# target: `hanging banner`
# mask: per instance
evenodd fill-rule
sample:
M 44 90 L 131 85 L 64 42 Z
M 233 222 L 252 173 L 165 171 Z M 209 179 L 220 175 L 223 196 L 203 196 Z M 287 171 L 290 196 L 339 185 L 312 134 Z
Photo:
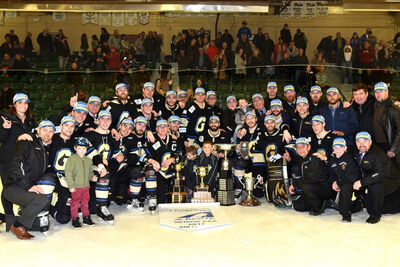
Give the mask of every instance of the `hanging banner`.
M 133 13 L 129 12 L 131 13 L 125 13 L 125 25 L 136 25 L 137 23 L 137 13 Z
M 106 26 L 110 26 L 111 24 L 111 13 L 99 13 L 99 25 Z
M 16 18 L 17 16 L 17 12 L 15 11 L 5 11 L 5 17 L 8 18 Z
M 283 10 L 282 11 L 280 14 L 280 17 L 284 18 L 288 18 L 293 17 L 293 11 L 291 3 L 289 3 L 287 7 Z
M 304 17 L 305 11 L 305 3 L 300 1 L 293 1 L 292 4 L 293 12 L 293 16 L 296 18 L 300 18 Z
M 0 11 L 0 25 L 3 25 L 4 23 L 4 11 Z
M 305 3 L 305 10 L 304 17 L 308 18 L 312 18 L 316 17 L 316 2 L 312 1 L 308 1 L 306 2 Z
M 86 13 L 82 13 L 82 24 L 89 24 L 87 23 L 98 24 L 99 22 L 99 18 L 98 13 L 92 12 L 84 12 Z
M 319 16 L 327 16 L 328 14 L 328 8 L 327 1 L 317 1 L 316 4 L 316 15 Z
M 66 15 L 66 13 L 64 12 L 53 12 L 52 15 L 53 20 L 58 21 L 65 21 Z
M 143 25 L 145 25 L 149 23 L 149 13 L 139 13 L 139 23 Z
M 112 26 L 115 27 L 120 27 L 124 26 L 124 13 L 119 12 L 116 12 L 112 13 Z

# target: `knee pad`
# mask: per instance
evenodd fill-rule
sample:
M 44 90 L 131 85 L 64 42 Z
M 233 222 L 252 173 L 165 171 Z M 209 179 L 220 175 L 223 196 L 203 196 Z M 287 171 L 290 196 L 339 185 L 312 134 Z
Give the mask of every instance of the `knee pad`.
M 129 174 L 128 174 L 130 178 L 129 186 L 130 190 L 130 196 L 136 199 L 137 199 L 140 193 L 142 185 L 143 184 L 145 180 L 145 176 L 141 167 L 136 167 L 129 170 Z
M 106 205 L 108 200 L 109 192 L 109 183 L 110 181 L 108 175 L 107 175 L 103 177 L 99 177 L 97 183 L 96 181 L 95 190 L 96 202 L 100 205 Z
M 46 173 L 38 182 L 37 180 L 37 185 L 39 185 L 42 189 L 45 195 L 51 200 L 52 196 L 54 190 L 56 185 L 55 174 L 51 173 Z
M 145 173 L 146 189 L 147 193 L 151 195 L 155 195 L 157 190 L 157 179 L 156 174 L 151 164 L 145 167 Z

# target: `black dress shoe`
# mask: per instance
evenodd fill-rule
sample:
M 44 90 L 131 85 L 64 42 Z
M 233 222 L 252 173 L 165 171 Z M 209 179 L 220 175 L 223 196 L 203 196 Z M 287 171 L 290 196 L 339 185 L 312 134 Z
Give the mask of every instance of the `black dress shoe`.
M 318 216 L 324 213 L 324 210 L 322 209 L 320 210 L 312 210 L 308 213 L 313 216 Z
M 351 222 L 352 221 L 350 213 L 349 215 L 343 215 L 342 218 L 342 222 Z
M 378 217 L 373 217 L 371 216 L 365 221 L 370 224 L 375 224 L 379 222 L 380 220 L 380 218 Z

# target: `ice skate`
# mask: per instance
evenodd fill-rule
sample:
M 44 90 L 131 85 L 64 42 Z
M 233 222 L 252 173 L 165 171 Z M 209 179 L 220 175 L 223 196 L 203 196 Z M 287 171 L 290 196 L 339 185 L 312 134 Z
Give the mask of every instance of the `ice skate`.
M 100 222 L 104 222 L 111 225 L 114 223 L 114 217 L 109 211 L 106 206 L 99 206 L 97 209 L 97 215 Z
M 47 211 L 43 211 L 38 214 L 40 228 L 40 232 L 45 236 L 47 237 L 49 233 L 50 222 L 49 219 L 49 212 Z
M 131 203 L 132 204 L 128 204 L 127 207 L 128 210 L 134 212 L 144 212 L 144 205 L 143 203 L 138 201 L 137 199 L 133 199 Z
M 157 200 L 156 196 L 151 196 L 148 198 L 149 202 L 149 210 L 152 216 L 153 215 L 156 213 L 157 205 Z

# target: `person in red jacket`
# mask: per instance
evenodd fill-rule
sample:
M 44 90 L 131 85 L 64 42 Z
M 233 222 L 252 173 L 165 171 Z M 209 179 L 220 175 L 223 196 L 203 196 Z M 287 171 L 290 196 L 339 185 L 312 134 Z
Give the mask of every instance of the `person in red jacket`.
M 206 53 L 208 56 L 210 60 L 210 62 L 212 62 L 215 56 L 219 53 L 219 49 L 218 48 L 215 44 L 214 40 L 211 40 L 209 46 L 206 51 Z
M 110 49 L 110 54 L 103 53 L 103 56 L 108 59 L 108 69 L 111 70 L 119 70 L 120 68 L 120 54 L 116 50 L 114 46 L 113 45 Z
M 364 47 L 358 51 L 359 62 L 362 68 L 368 68 L 372 67 L 372 64 L 374 60 L 375 52 L 368 41 L 365 41 L 364 43 Z

